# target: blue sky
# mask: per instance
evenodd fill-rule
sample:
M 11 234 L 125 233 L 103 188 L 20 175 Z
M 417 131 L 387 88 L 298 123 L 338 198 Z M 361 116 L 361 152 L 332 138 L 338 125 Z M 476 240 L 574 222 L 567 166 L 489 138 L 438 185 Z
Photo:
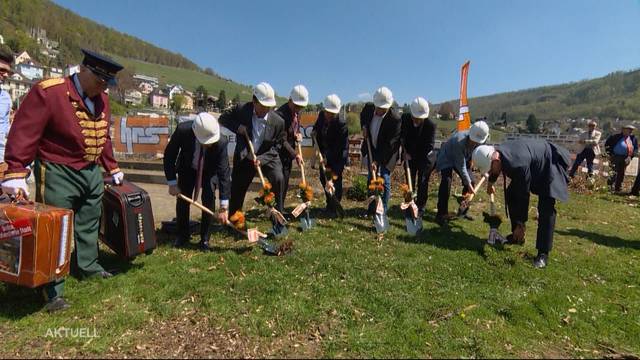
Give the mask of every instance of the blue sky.
M 79 14 L 172 51 L 181 53 L 202 67 L 210 67 L 224 76 L 245 84 L 269 81 L 279 95 L 286 96 L 296 83 L 307 85 L 313 102 L 320 102 L 327 94 L 335 92 L 345 101 L 365 99 L 381 85 L 389 86 L 399 103 L 408 102 L 417 95 L 436 103 L 458 97 L 460 68 L 466 59 L 471 60 L 468 95 L 472 97 L 603 76 L 613 71 L 640 68 L 640 0 L 535 0 L 431 1 L 409 0 L 327 0 L 323 1 L 287 0 L 255 1 L 227 0 L 195 0 L 177 1 L 147 0 L 125 1 L 54 0 L 59 4 Z

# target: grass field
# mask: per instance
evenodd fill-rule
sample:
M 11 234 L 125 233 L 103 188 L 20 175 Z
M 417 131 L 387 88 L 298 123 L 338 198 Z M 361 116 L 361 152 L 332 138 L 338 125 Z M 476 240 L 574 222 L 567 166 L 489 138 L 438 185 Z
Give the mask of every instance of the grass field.
M 488 205 L 484 192 L 471 210 L 477 221 L 457 220 L 448 228 L 439 228 L 432 222 L 433 210 L 426 215 L 425 230 L 419 237 L 407 236 L 398 206 L 399 196 L 392 198 L 391 229 L 384 240 L 378 242 L 369 220 L 360 217 L 363 204 L 346 201 L 348 217 L 342 221 L 323 219 L 319 212 L 314 212 L 319 224 L 304 235 L 292 228 L 290 238 L 296 242 L 292 255 L 270 257 L 227 235 L 215 236 L 215 252 L 201 253 L 194 249 L 175 250 L 164 241 L 153 255 L 140 257 L 128 265 L 105 251 L 103 263 L 123 269 L 121 274 L 111 279 L 80 282 L 70 278 L 66 291 L 72 309 L 51 316 L 41 311 L 42 302 L 34 291 L 0 284 L 0 316 L 1 356 L 88 356 L 314 357 L 598 357 L 640 354 L 640 214 L 637 201 L 605 194 L 583 195 L 573 194 L 569 203 L 559 205 L 554 249 L 547 269 L 535 270 L 530 263 L 535 255 L 535 222 L 531 213 L 526 246 L 498 248 L 485 245 L 488 229 L 478 216 Z M 51 328 L 86 329 L 91 337 L 51 337 Z M 435 208 L 434 185 L 427 208 Z M 258 209 L 249 212 L 249 219 L 257 219 Z M 502 233 L 507 234 L 507 224 L 502 224 Z

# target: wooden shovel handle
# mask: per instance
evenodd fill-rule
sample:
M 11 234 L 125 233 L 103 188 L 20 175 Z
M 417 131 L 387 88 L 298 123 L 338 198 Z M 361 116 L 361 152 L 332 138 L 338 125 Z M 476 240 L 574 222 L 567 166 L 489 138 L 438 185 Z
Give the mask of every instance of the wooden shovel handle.
M 477 193 L 482 185 L 486 179 L 486 176 L 482 176 L 482 177 L 478 183 L 474 188 L 474 193 L 471 194 L 467 200 L 469 202 L 474 199 L 475 193 Z
M 376 174 L 373 170 L 372 163 L 373 163 L 372 159 L 373 155 L 371 149 L 371 145 L 369 139 L 370 135 L 368 126 L 367 128 L 366 126 L 365 129 L 367 135 L 365 139 L 366 143 L 367 143 L 368 155 L 368 163 L 369 171 L 372 175 L 372 178 L 375 182 L 376 178 Z
M 212 211 L 198 202 L 197 202 L 186 196 L 181 193 L 177 195 L 177 197 L 185 201 L 206 212 L 213 216 L 217 215 Z
M 302 179 L 302 183 L 305 184 L 306 184 L 306 180 L 305 173 L 304 164 L 303 162 L 300 166 Z M 299 154 L 302 159 L 302 155 L 301 144 L 299 141 L 297 144 L 298 155 Z
M 248 135 L 249 134 L 245 134 L 245 137 L 248 144 L 249 148 L 250 151 L 254 161 L 257 161 L 257 157 L 255 153 L 254 147 L 252 142 Z M 260 178 L 262 186 L 265 187 L 266 183 L 260 166 L 256 164 L 255 166 Z
M 490 196 L 490 215 L 494 216 L 496 212 L 495 209 L 495 198 L 494 193 L 491 193 Z

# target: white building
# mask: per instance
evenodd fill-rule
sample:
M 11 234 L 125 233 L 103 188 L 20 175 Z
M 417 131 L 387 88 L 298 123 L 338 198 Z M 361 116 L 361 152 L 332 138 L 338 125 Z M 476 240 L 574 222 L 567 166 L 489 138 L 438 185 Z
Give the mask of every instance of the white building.
M 142 94 L 140 91 L 136 90 L 128 90 L 125 92 L 125 96 L 124 100 L 125 104 L 132 105 L 140 105 L 142 102 Z

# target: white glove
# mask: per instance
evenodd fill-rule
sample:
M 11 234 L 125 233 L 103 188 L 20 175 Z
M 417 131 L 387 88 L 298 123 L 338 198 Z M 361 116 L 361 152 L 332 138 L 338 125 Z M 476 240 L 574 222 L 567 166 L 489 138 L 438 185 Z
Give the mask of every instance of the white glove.
M 1 185 L 3 193 L 14 196 L 14 197 L 18 197 L 20 193 L 27 199 L 29 195 L 27 184 L 25 178 L 17 178 L 15 179 L 5 180 Z
M 121 185 L 123 181 L 124 177 L 124 176 L 123 172 L 120 171 L 112 175 L 112 179 L 114 184 L 117 185 Z

